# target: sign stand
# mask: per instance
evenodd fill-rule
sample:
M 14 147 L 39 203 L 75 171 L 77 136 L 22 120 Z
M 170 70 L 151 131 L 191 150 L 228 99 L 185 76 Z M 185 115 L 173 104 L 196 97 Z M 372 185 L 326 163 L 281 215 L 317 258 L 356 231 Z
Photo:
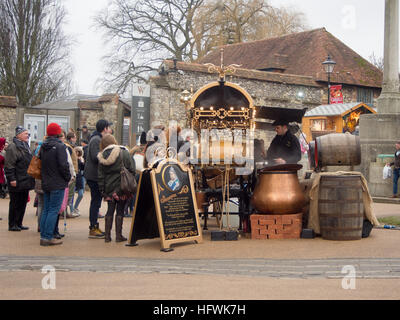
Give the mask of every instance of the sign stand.
M 176 160 L 168 158 L 160 162 L 156 169 L 149 169 L 142 172 L 140 177 L 133 216 L 128 246 L 132 246 L 137 245 L 136 241 L 142 239 L 160 237 L 161 245 L 161 251 L 166 252 L 174 251 L 171 247 L 172 244 L 189 241 L 202 242 L 202 235 L 195 197 L 193 178 L 191 170 Z

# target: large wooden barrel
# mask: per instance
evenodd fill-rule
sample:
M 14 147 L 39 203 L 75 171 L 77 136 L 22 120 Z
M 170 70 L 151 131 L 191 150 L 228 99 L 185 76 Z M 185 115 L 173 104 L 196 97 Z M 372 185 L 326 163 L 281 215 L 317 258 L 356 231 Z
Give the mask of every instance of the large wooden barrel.
M 355 175 L 343 176 L 321 176 L 319 191 L 318 208 L 321 234 L 322 238 L 329 240 L 358 240 L 362 238 L 363 215 L 364 211 L 362 193 L 362 185 L 360 176 Z
M 358 136 L 347 134 L 336 133 L 334 134 L 330 134 L 318 137 L 315 140 L 316 164 L 318 167 L 329 166 L 348 166 L 359 165 L 361 162 L 361 155 L 360 140 Z
M 308 154 L 309 168 L 312 170 L 316 168 L 316 155 L 315 146 L 315 142 L 314 140 L 309 143 L 309 147 L 307 152 Z

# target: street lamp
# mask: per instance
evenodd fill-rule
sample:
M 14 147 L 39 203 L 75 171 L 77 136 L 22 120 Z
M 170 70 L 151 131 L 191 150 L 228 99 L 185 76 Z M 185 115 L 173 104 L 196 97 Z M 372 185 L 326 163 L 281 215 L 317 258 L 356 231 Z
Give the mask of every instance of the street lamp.
M 336 62 L 331 59 L 330 55 L 328 55 L 327 60 L 322 63 L 322 64 L 324 67 L 328 77 L 328 104 L 330 104 L 330 76 L 333 71 L 334 67 L 336 64 Z

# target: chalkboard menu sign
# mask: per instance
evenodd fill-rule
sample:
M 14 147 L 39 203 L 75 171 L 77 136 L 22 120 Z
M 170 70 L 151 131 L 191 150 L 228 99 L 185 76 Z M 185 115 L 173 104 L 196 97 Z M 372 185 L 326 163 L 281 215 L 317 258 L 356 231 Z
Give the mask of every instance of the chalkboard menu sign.
M 150 177 L 151 169 L 148 169 L 141 172 L 138 184 L 135 205 L 131 225 L 130 235 L 128 241 L 128 246 L 132 246 L 137 245 L 137 240 L 158 238 L 159 234 L 157 217 L 155 211 L 154 199 L 152 189 L 151 179 Z
M 187 241 L 191 241 L 202 242 L 202 236 L 195 198 L 194 185 L 191 170 L 174 159 L 166 159 L 158 164 L 157 168 L 143 171 L 139 182 L 129 244 L 133 245 L 138 239 L 160 237 L 162 249 L 164 251 L 170 251 L 171 244 Z M 158 233 L 154 227 L 154 222 L 156 218 L 158 226 Z M 152 191 L 148 192 L 151 184 Z M 149 174 L 151 182 L 149 180 Z
M 161 162 L 156 169 L 151 172 L 152 185 L 156 211 L 159 223 L 159 229 L 162 246 L 164 248 L 169 248 L 172 243 L 194 240 L 198 242 L 202 241 L 201 229 L 198 217 L 197 207 L 194 201 L 195 196 L 191 170 L 173 159 L 168 159 Z

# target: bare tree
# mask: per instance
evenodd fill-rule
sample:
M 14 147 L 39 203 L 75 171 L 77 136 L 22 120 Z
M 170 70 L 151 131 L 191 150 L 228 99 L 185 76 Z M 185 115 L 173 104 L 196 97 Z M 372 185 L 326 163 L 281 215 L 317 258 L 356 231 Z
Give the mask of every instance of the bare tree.
M 308 28 L 304 14 L 301 12 L 283 7 L 279 8 L 272 7 L 267 0 L 226 0 L 222 2 L 218 0 L 208 0 L 198 11 L 194 21 L 193 32 L 198 58 L 200 58 L 216 47 L 221 45 L 258 40 L 269 38 L 306 30 Z
M 179 60 L 192 60 L 193 52 L 192 48 L 191 26 L 194 13 L 204 0 L 114 0 L 107 10 L 99 14 L 96 19 L 96 25 L 106 31 L 107 38 L 112 44 L 111 54 L 104 57 L 107 67 L 103 81 L 108 88 L 123 93 L 133 79 L 140 80 L 146 80 L 149 72 L 157 69 L 162 60 L 169 57 L 173 57 Z
M 65 12 L 60 0 L 1 0 L 0 5 L 0 95 L 15 95 L 22 106 L 29 106 L 38 104 L 69 93 L 71 82 L 72 69 L 69 63 L 69 51 L 70 43 L 61 30 L 65 17 Z
M 369 56 L 369 61 L 376 67 L 381 71 L 383 72 L 384 68 L 384 61 L 383 57 L 377 57 L 374 52 Z
M 96 17 L 96 25 L 105 31 L 107 36 L 107 41 L 112 43 L 111 53 L 103 58 L 107 67 L 102 83 L 108 89 L 123 93 L 132 81 L 146 81 L 150 71 L 157 70 L 162 60 L 173 57 L 180 61 L 194 61 L 203 56 L 219 45 L 255 40 L 299 31 L 305 28 L 304 18 L 301 13 L 287 9 L 279 9 L 271 7 L 266 0 L 226 0 L 222 2 L 218 0 L 113 0 L 112 4 Z

